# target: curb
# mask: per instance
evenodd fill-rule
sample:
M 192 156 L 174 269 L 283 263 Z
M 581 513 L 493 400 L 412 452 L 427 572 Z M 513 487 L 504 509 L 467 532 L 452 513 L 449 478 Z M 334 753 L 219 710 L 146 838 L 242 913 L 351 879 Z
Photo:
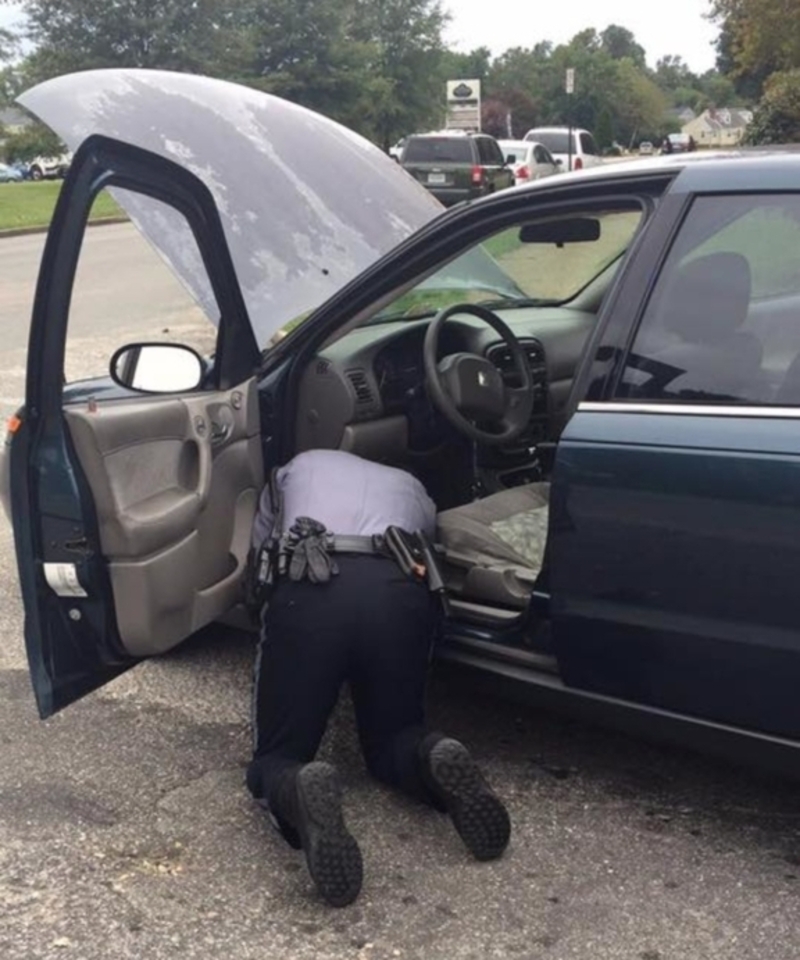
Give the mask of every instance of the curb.
M 49 225 L 43 226 L 34 226 L 28 227 L 12 228 L 5 230 L 0 230 L 0 239 L 39 234 L 48 232 Z M 110 217 L 87 221 L 87 227 L 93 227 L 125 223 L 131 222 L 128 217 Z

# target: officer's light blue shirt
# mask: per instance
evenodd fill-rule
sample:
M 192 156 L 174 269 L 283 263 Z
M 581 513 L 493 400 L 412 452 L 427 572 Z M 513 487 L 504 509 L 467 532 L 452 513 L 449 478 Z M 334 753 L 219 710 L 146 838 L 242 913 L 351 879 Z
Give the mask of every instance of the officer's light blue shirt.
M 298 517 L 309 517 L 322 523 L 332 534 L 368 536 L 384 533 L 388 526 L 394 525 L 411 532 L 421 530 L 432 536 L 435 532 L 436 508 L 420 481 L 405 471 L 372 462 L 346 452 L 331 450 L 312 450 L 300 454 L 278 470 L 276 480 L 283 502 L 282 532 L 287 531 Z M 271 533 L 277 517 L 268 484 L 262 493 L 253 529 L 253 544 L 258 547 Z

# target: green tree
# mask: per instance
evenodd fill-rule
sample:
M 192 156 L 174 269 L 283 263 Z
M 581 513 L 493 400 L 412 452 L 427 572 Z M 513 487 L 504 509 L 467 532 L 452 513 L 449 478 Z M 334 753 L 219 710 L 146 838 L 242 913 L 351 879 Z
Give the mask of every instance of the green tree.
M 629 29 L 613 24 L 607 27 L 600 35 L 601 49 L 614 59 L 629 59 L 639 68 L 644 70 L 646 65 L 644 48 L 636 42 L 634 34 Z
M 356 0 L 353 38 L 371 53 L 368 62 L 368 80 L 362 100 L 359 128 L 386 149 L 400 136 L 434 123 L 443 113 L 444 91 L 441 85 L 441 63 L 444 50 L 442 32 L 448 20 L 439 0 Z
M 604 107 L 599 114 L 597 124 L 594 131 L 596 140 L 599 147 L 603 150 L 610 148 L 614 141 L 614 132 L 612 116 L 608 107 Z
M 477 79 L 485 83 L 490 71 L 492 57 L 490 49 L 486 47 L 480 47 L 468 52 L 458 52 L 446 49 L 442 51 L 441 62 L 442 80 Z
M 355 15 L 354 5 L 333 0 L 263 0 L 252 5 L 248 39 L 251 57 L 241 71 L 240 80 L 343 121 L 352 121 L 357 112 L 357 105 L 367 81 L 368 64 L 372 51 L 353 41 L 350 34 Z
M 70 71 L 104 67 L 143 67 L 198 71 L 217 76 L 230 70 L 231 53 L 239 49 L 248 28 L 249 3 L 232 0 L 22 0 L 26 20 L 25 37 L 36 49 L 27 59 L 25 69 L 28 79 L 32 82 Z
M 712 17 L 722 24 L 718 53 L 730 73 L 757 76 L 766 69 L 769 73 L 779 70 L 792 70 L 800 63 L 800 0 L 712 0 Z
M 766 82 L 763 96 L 754 112 L 753 120 L 748 127 L 744 142 L 757 145 L 764 145 L 800 142 L 800 69 L 774 73 Z
M 7 136 L 2 144 L 2 151 L 4 162 L 27 162 L 38 156 L 57 156 L 65 150 L 65 146 L 51 130 L 39 122 L 33 122 L 28 126 Z

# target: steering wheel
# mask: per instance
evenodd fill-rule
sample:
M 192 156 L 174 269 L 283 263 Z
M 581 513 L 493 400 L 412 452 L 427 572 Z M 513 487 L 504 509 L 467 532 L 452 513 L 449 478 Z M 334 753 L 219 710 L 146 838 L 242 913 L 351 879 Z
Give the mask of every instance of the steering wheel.
M 435 405 L 447 420 L 463 434 L 484 444 L 502 445 L 518 437 L 528 425 L 533 408 L 533 380 L 526 356 L 518 339 L 508 326 L 489 309 L 475 304 L 455 304 L 440 311 L 428 327 L 423 346 L 423 357 L 428 391 Z M 489 360 L 476 354 L 463 352 L 450 355 L 437 363 L 439 341 L 443 325 L 453 314 L 470 314 L 482 320 L 494 329 L 510 350 L 516 371 L 521 378 L 522 387 L 510 388 L 505 384 L 499 371 Z

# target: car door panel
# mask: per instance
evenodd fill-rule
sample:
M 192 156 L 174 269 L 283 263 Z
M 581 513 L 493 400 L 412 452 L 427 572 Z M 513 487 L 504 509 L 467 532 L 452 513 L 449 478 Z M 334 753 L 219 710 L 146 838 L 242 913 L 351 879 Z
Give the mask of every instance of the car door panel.
M 109 566 L 120 638 L 125 649 L 135 657 L 160 653 L 223 613 L 233 602 L 246 562 L 249 532 L 263 480 L 256 387 L 252 380 L 234 390 L 179 397 L 147 397 L 65 409 L 65 417 L 80 465 L 92 492 L 98 519 L 100 544 Z
M 551 543 L 561 668 L 567 683 L 625 699 L 774 733 L 800 737 L 800 717 L 793 666 L 800 651 L 800 632 L 793 602 L 800 537 L 800 437 L 797 419 L 621 411 L 585 404 L 570 422 L 561 443 L 554 494 L 559 505 Z
M 39 712 L 44 718 L 110 680 L 145 656 L 166 650 L 229 609 L 237 601 L 247 553 L 248 535 L 263 477 L 257 390 L 252 378 L 260 357 L 212 194 L 199 179 L 180 165 L 124 143 L 93 135 L 78 150 L 57 201 L 40 268 L 30 332 L 25 403 L 8 451 L 11 509 L 25 617 L 25 641 Z M 190 394 L 143 394 L 101 381 L 64 385 L 66 341 L 74 283 L 88 214 L 98 192 L 106 186 L 143 194 L 162 204 L 170 228 L 182 224 L 184 238 L 194 242 L 193 263 L 198 276 L 204 276 L 221 317 L 213 359 L 199 388 Z

